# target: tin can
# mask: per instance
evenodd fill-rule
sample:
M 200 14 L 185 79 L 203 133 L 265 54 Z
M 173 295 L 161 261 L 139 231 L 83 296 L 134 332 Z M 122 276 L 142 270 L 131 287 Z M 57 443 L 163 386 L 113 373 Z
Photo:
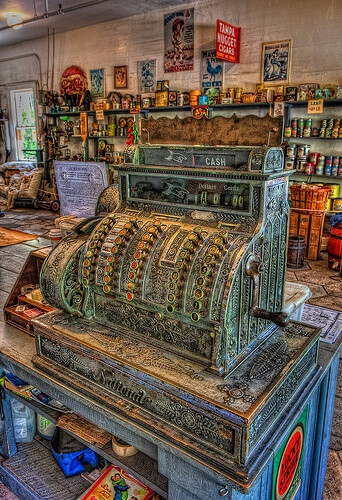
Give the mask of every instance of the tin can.
M 315 167 L 312 163 L 308 162 L 307 161 L 304 165 L 305 169 L 305 173 L 308 175 L 313 175 L 315 172 Z
M 312 120 L 313 119 L 309 118 L 305 120 L 305 127 L 310 127 L 311 129 L 312 125 Z
M 227 98 L 227 93 L 220 93 L 219 96 L 220 103 L 223 103 L 222 100 L 223 102 L 223 99 Z
M 333 156 L 332 159 L 332 166 L 338 166 L 340 161 L 340 157 L 338 156 Z
M 190 103 L 190 98 L 189 91 L 188 93 L 187 91 L 182 93 L 183 95 L 183 104 L 184 106 L 188 106 Z
M 208 105 L 208 96 L 204 94 L 201 94 L 198 98 L 198 104 L 201 105 Z
M 338 177 L 342 177 L 342 166 L 341 164 L 338 168 Z
M 323 138 L 324 136 L 325 138 L 325 134 L 326 128 L 322 128 L 324 127 L 320 128 L 319 135 L 319 137 Z
M 326 156 L 325 159 L 325 165 L 332 166 L 332 158 L 334 157 L 330 156 Z
M 160 80 L 158 81 L 157 82 L 156 91 L 162 91 L 162 81 Z
M 297 154 L 299 157 L 306 158 L 310 153 L 310 145 L 306 144 L 302 144 L 297 146 Z
M 335 139 L 339 137 L 339 128 L 333 128 L 331 134 L 331 136 L 334 140 Z
M 333 203 L 332 202 L 334 201 L 330 198 L 328 198 L 326 204 L 325 210 L 328 212 L 331 211 Z
M 303 136 L 306 137 L 311 137 L 311 127 L 305 127 L 303 131 Z
M 329 176 L 331 176 L 332 167 L 331 165 L 327 165 L 327 163 L 324 167 L 324 175 Z
M 178 91 L 169 91 L 169 106 L 177 106 L 178 100 Z
M 222 98 L 221 104 L 222 103 L 223 104 L 233 104 L 233 100 L 234 102 L 233 98 L 228 97 Z M 291 136 L 292 135 L 288 136 L 291 137 Z
M 301 127 L 297 129 L 297 137 L 303 137 L 304 128 Z
M 163 91 L 159 92 L 156 92 L 155 95 L 155 103 L 156 107 L 161 107 L 168 106 L 168 102 L 169 92 L 167 91 Z
M 291 137 L 297 137 L 297 128 L 292 128 L 291 131 Z
M 314 137 L 318 137 L 320 133 L 320 129 L 318 127 L 314 127 L 312 130 L 312 136 Z
M 296 163 L 295 157 L 285 157 L 285 168 L 286 170 L 290 170 L 295 169 Z
M 312 152 L 310 155 L 309 159 L 310 163 L 312 163 L 316 166 L 318 162 L 318 158 L 320 154 L 316 152 Z
M 327 120 L 325 119 L 324 118 L 321 122 L 321 128 L 326 128 L 327 126 Z
M 304 128 L 304 120 L 305 119 L 301 118 L 297 120 L 298 124 L 298 128 Z
M 288 138 L 291 137 L 291 129 L 292 131 L 291 127 L 286 127 L 284 131 L 284 136 Z
M 339 195 L 340 185 L 338 184 L 327 183 L 326 186 L 330 188 L 330 191 L 329 198 L 334 199 L 334 198 L 338 198 Z
M 333 128 L 334 124 L 334 120 L 333 119 L 329 119 L 327 125 L 328 128 Z
M 242 96 L 243 89 L 240 87 L 236 87 L 235 90 L 235 97 L 236 99 L 240 99 Z
M 145 97 L 144 99 L 143 97 L 142 106 L 143 108 L 147 108 L 151 107 L 151 98 L 147 97 Z
M 292 120 L 291 121 L 291 128 L 293 129 L 297 129 L 298 127 L 298 119 L 294 119 Z
M 294 145 L 288 146 L 286 150 L 286 156 L 289 157 L 295 157 L 297 152 L 297 147 L 294 143 Z
M 342 198 L 335 198 L 333 202 L 333 211 L 337 212 L 341 212 L 342 210 Z
M 198 89 L 194 90 L 190 90 L 189 94 L 190 98 L 190 104 L 191 106 L 195 106 L 198 105 L 198 97 L 202 94 L 201 90 L 197 90 Z
M 316 175 L 323 175 L 324 171 L 324 165 L 318 164 L 316 167 Z
M 232 98 L 233 100 L 234 98 L 234 88 L 229 88 L 228 91 L 228 97 Z
M 332 133 L 332 129 L 330 128 L 326 128 L 325 131 L 325 136 L 323 137 L 327 138 L 330 138 Z
M 338 174 L 338 165 L 336 165 L 334 166 L 333 164 L 332 169 L 332 176 L 337 176 Z
M 296 164 L 296 168 L 297 172 L 305 172 L 305 164 L 307 163 L 306 159 L 297 159 Z
M 340 128 L 341 124 L 341 119 L 337 118 L 339 119 L 334 119 L 333 122 L 333 127 Z
M 161 90 L 164 91 L 169 90 L 169 80 L 163 80 L 162 82 L 162 86 Z
M 325 157 L 324 155 L 320 155 L 318 158 L 318 165 L 323 166 L 324 168 L 325 162 Z

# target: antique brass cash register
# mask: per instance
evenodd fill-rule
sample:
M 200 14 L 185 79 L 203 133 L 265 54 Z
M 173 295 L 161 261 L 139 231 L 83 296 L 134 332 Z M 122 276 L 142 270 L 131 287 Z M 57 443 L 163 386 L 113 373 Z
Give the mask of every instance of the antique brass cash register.
M 50 306 L 61 309 L 34 320 L 37 343 L 36 365 L 56 378 L 84 393 L 138 428 L 243 485 L 249 485 L 272 431 L 281 421 L 295 399 L 318 369 L 316 362 L 319 331 L 315 328 L 288 320 L 282 312 L 286 254 L 288 211 L 287 195 L 288 173 L 283 171 L 283 154 L 281 148 L 166 146 L 141 145 L 136 149 L 132 161 L 119 167 L 120 204 L 115 211 L 100 219 L 89 220 L 79 226 L 53 249 L 45 261 L 41 276 L 41 289 Z

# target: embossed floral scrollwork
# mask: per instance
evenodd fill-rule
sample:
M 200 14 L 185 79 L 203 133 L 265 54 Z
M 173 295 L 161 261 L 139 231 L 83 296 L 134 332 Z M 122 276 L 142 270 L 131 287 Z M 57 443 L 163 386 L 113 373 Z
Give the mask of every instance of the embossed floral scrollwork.
M 246 402 L 252 403 L 257 400 L 252 395 L 247 392 L 248 385 L 244 383 L 237 383 L 231 387 L 227 384 L 222 384 L 216 387 L 222 392 L 227 394 L 224 398 L 224 402 L 227 404 L 232 404 L 236 403 L 240 399 Z

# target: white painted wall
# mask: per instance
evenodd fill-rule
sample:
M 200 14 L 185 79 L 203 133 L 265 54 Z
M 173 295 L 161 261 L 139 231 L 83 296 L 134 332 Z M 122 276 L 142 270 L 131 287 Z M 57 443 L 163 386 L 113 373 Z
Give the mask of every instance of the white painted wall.
M 158 79 L 169 79 L 172 89 L 185 90 L 199 88 L 200 50 L 214 48 L 216 19 L 220 18 L 242 28 L 241 63 L 236 65 L 226 64 L 225 87 L 242 86 L 245 91 L 254 90 L 255 84 L 260 81 L 261 47 L 262 42 L 293 38 L 293 49 L 291 85 L 305 82 L 332 83 L 342 84 L 342 60 L 341 56 L 342 38 L 342 0 L 258 0 L 200 0 L 184 5 L 195 7 L 195 66 L 193 71 L 168 74 L 163 73 L 163 14 L 176 10 L 172 7 L 164 11 L 157 11 L 118 21 L 112 21 L 56 35 L 56 45 L 54 67 L 54 89 L 58 90 L 60 77 L 64 69 L 73 64 L 81 66 L 89 74 L 89 70 L 104 67 L 106 75 L 106 88 L 108 92 L 113 89 L 113 65 L 129 65 L 129 92 L 137 93 L 137 61 L 149 58 L 157 58 Z M 0 88 L 2 97 L 1 106 L 6 105 L 4 85 L 29 80 L 38 80 L 38 60 L 34 56 L 10 62 L 1 60 L 31 53 L 37 54 L 41 60 L 43 84 L 47 82 L 47 37 L 0 49 Z M 52 67 L 50 63 L 50 82 Z

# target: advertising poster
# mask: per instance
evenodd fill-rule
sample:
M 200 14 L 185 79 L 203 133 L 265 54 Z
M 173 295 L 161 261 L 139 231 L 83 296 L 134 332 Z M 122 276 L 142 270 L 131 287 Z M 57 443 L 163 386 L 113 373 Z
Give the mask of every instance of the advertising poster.
M 216 58 L 232 63 L 240 63 L 240 38 L 241 30 L 240 28 L 220 20 L 217 20 L 216 33 Z
M 90 81 L 91 87 L 90 89 L 92 97 L 104 97 L 105 95 L 105 81 L 104 68 L 100 69 L 90 70 Z
M 138 92 L 144 93 L 149 92 L 156 92 L 156 60 L 154 59 L 152 60 L 138 61 Z
M 164 16 L 164 71 L 167 73 L 190 70 L 194 70 L 194 9 L 192 8 L 171 13 Z
M 284 41 L 264 43 L 262 45 L 262 66 L 261 79 L 262 83 L 270 85 L 288 84 L 289 82 L 291 55 L 291 40 L 284 40 Z
M 223 62 L 217 59 L 215 55 L 215 49 L 212 50 L 202 51 L 201 62 L 201 86 L 203 93 L 209 88 L 213 87 L 221 89 L 223 85 Z

